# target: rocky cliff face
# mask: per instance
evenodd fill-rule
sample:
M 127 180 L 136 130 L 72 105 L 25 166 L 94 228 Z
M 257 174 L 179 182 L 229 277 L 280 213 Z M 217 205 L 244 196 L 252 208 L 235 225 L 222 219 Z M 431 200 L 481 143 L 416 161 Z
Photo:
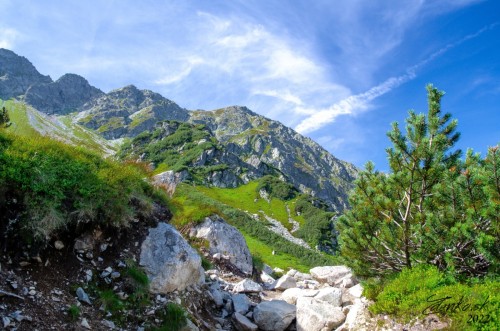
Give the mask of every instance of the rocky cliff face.
M 197 123 L 202 123 L 212 130 L 217 138 L 225 145 L 231 145 L 235 154 L 244 155 L 246 159 L 256 163 L 263 163 L 277 169 L 284 175 L 286 180 L 302 191 L 318 197 L 330 203 L 339 211 L 344 209 L 347 205 L 347 194 L 357 173 L 357 169 L 351 164 L 336 158 L 314 141 L 301 135 L 277 121 L 270 120 L 251 111 L 245 107 L 229 107 L 213 111 L 199 111 L 191 112 L 188 122 Z
M 165 98 L 159 94 L 148 90 L 139 90 L 134 85 L 130 85 L 123 88 L 117 89 L 93 99 L 83 106 L 83 112 L 79 117 L 79 123 L 84 125 L 101 133 L 105 138 L 110 139 L 125 137 L 132 137 L 146 130 L 150 130 L 158 121 L 167 120 L 186 121 L 189 116 L 187 110 L 180 107 L 172 101 Z
M 0 49 L 0 98 L 5 100 L 23 95 L 27 91 L 30 86 L 40 84 L 47 84 L 52 83 L 52 79 L 48 76 L 44 76 L 39 73 L 29 60 L 24 57 L 20 56 L 9 50 L 4 49 Z
M 25 102 L 31 105 L 39 111 L 49 114 L 67 114 L 75 111 L 79 111 L 84 104 L 96 97 L 104 95 L 102 91 L 90 85 L 86 79 L 76 74 L 65 74 L 55 82 L 39 84 L 32 84 L 27 90 L 24 98 Z

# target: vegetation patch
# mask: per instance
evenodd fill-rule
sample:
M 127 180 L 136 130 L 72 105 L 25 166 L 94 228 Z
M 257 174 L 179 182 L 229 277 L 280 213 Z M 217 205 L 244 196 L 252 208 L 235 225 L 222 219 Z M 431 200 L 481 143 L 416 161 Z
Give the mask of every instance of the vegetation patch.
M 405 269 L 382 287 L 378 284 L 366 283 L 364 295 L 376 302 L 369 308 L 374 314 L 385 313 L 390 314 L 407 322 L 416 317 L 424 317 L 430 314 L 436 314 L 442 317 L 452 318 L 451 330 L 495 330 L 500 323 L 500 279 L 489 279 L 480 282 L 473 280 L 467 283 L 460 283 L 452 275 L 441 272 L 434 266 L 421 265 L 411 269 Z

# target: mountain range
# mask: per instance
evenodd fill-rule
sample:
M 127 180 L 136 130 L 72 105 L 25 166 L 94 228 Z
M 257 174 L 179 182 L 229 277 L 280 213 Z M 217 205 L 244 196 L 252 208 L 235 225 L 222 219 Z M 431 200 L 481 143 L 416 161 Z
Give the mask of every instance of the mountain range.
M 13 98 L 23 102 L 37 112 L 48 115 L 53 121 L 64 118 L 66 122 L 97 134 L 116 145 L 135 139 L 140 135 L 165 126 L 163 121 L 173 121 L 202 126 L 208 135 L 202 139 L 213 141 L 193 154 L 186 165 L 188 170 L 193 166 L 209 166 L 213 170 L 200 180 L 205 184 L 220 187 L 235 187 L 266 175 L 272 174 L 291 184 L 300 191 L 321 199 L 339 213 L 348 206 L 347 194 L 358 171 L 352 164 L 336 158 L 314 141 L 303 136 L 279 122 L 269 119 L 241 106 L 232 106 L 210 111 L 185 109 L 158 93 L 148 90 L 141 90 L 132 85 L 116 89 L 106 93 L 93 86 L 84 78 L 75 74 L 66 74 L 55 81 L 39 73 L 29 60 L 7 49 L 0 49 L 0 98 L 4 100 Z M 143 161 L 148 161 L 147 155 L 142 155 Z M 153 167 L 158 166 L 157 162 L 152 162 Z M 188 174 L 186 180 L 193 177 Z

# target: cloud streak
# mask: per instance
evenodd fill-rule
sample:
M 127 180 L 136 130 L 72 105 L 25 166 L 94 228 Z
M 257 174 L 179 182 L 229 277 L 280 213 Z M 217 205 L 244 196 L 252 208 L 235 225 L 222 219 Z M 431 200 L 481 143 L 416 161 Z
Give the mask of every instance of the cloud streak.
M 495 28 L 500 23 L 495 23 L 484 27 L 476 32 L 468 35 L 453 43 L 448 44 L 432 54 L 420 62 L 408 68 L 404 74 L 396 77 L 392 77 L 363 93 L 350 96 L 332 105 L 326 109 L 320 110 L 300 122 L 294 129 L 300 133 L 306 134 L 317 130 L 333 122 L 338 116 L 345 115 L 352 115 L 368 108 L 371 101 L 389 92 L 410 80 L 414 79 L 417 75 L 417 71 L 423 67 L 448 51 L 462 44 L 467 41 L 477 37 L 485 32 Z

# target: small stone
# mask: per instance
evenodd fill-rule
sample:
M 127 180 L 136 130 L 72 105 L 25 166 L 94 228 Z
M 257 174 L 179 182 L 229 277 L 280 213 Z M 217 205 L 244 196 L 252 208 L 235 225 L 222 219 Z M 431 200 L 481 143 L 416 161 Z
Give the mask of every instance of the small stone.
M 25 319 L 21 312 L 22 311 L 15 311 L 14 313 L 10 314 L 10 317 L 14 319 L 18 322 L 20 322 L 24 320 Z
M 91 305 L 91 302 L 89 297 L 85 291 L 80 287 L 79 287 L 76 292 L 78 299 L 78 300 L 86 303 L 90 305 Z
M 111 278 L 114 279 L 116 279 L 120 277 L 122 275 L 118 272 L 112 272 L 111 274 Z
M 108 246 L 108 244 L 104 243 L 100 245 L 100 251 L 103 252 L 107 250 Z
M 26 261 L 22 261 L 18 264 L 22 267 L 24 267 L 30 265 L 30 263 Z
M 7 317 L 2 317 L 3 327 L 6 328 L 11 324 L 11 322 L 9 318 Z
M 65 247 L 63 242 L 58 240 L 54 242 L 54 247 L 58 250 L 60 250 L 64 248 Z
M 85 257 L 88 259 L 92 259 L 93 257 L 93 253 L 90 251 L 86 253 Z
M 81 325 L 83 327 L 90 330 L 91 328 L 91 327 L 88 322 L 86 318 L 82 318 Z
M 18 287 L 18 285 L 16 281 L 12 281 L 11 283 L 10 281 L 10 287 L 11 285 L 12 289 L 17 289 Z
M 118 263 L 118 267 L 121 268 L 125 268 L 126 266 L 126 265 L 123 261 L 119 261 Z
M 35 290 L 31 290 L 27 293 L 31 296 L 35 296 L 36 295 L 36 291 Z
M 33 260 L 39 263 L 42 263 L 42 260 L 40 256 L 36 256 L 31 258 L 33 259 Z
M 106 320 L 104 320 L 103 319 L 102 324 L 110 329 L 115 329 L 116 326 L 115 326 L 114 322 Z

